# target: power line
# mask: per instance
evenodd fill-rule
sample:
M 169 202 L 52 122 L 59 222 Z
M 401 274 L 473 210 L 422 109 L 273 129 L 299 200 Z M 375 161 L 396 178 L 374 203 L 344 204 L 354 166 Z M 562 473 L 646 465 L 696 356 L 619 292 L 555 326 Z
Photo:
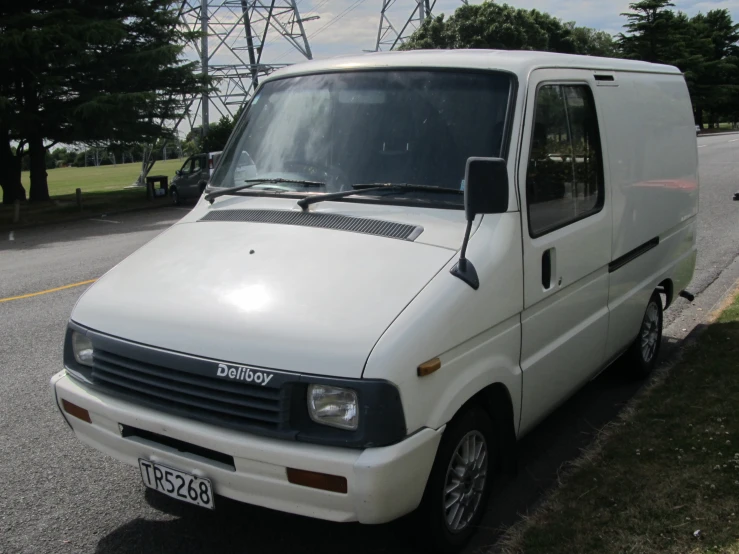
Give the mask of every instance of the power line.
M 317 14 L 317 10 L 321 7 L 329 2 L 331 0 L 322 0 L 308 12 L 304 14 L 302 14 L 301 19 L 306 20 L 310 18 L 315 14 Z M 265 42 L 265 46 L 272 43 L 279 41 L 280 37 L 279 35 L 278 37 L 274 37 Z M 298 0 L 295 7 L 299 7 L 303 0 Z M 287 53 L 291 53 L 291 50 L 288 50 Z
M 311 34 L 309 37 L 314 37 L 319 34 L 332 25 L 347 15 L 366 0 L 357 0 L 350 7 L 346 9 L 325 25 Z
M 322 1 L 312 8 L 311 11 L 306 14 L 305 17 L 307 17 L 313 14 L 316 14 L 318 9 L 330 1 L 331 0 L 322 0 Z
M 341 12 L 336 16 L 330 20 L 324 25 L 309 35 L 308 34 L 308 39 L 315 37 L 340 20 L 365 2 L 367 0 L 355 0 L 355 2 Z M 274 62 L 278 61 L 292 52 L 288 49 L 275 59 Z M 321 3 L 324 4 L 329 0 L 325 0 Z M 314 9 L 318 9 L 317 5 Z

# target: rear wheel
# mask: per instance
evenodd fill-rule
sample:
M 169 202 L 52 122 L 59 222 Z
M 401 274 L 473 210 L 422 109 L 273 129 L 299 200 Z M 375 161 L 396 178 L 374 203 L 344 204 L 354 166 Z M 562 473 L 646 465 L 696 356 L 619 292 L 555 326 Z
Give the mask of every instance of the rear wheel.
M 442 438 L 420 507 L 415 515 L 419 539 L 430 552 L 450 553 L 456 552 L 463 547 L 475 531 L 483 515 L 496 473 L 496 451 L 497 443 L 495 429 L 487 413 L 475 405 L 454 418 L 447 427 Z
M 634 373 L 639 377 L 645 377 L 649 375 L 656 365 L 660 349 L 663 329 L 663 312 L 662 301 L 659 293 L 654 292 L 646 308 L 638 335 L 630 349 L 630 356 Z

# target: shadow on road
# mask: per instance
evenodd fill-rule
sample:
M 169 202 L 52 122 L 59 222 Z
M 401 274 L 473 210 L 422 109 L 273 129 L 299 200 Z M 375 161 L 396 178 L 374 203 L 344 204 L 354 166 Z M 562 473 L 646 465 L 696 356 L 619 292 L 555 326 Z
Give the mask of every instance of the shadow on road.
M 358 524 L 337 524 L 283 513 L 238 503 L 221 497 L 216 498 L 216 510 L 212 512 L 178 502 L 153 491 L 146 490 L 147 500 L 151 506 L 177 518 L 166 522 L 136 519 L 118 528 L 99 542 L 97 553 L 138 553 L 161 552 L 194 553 L 233 553 L 266 554 L 327 552 L 344 553 L 405 553 L 414 551 L 412 545 L 402 539 L 402 522 L 378 526 L 362 526 Z
M 245 505 L 222 498 L 217 498 L 217 509 L 213 512 L 181 503 L 147 489 L 147 501 L 152 507 L 175 517 L 169 521 L 132 520 L 101 539 L 96 550 L 100 553 L 146 553 L 150 552 L 205 553 L 247 552 L 251 554 L 271 554 L 324 552 L 363 554 L 367 553 L 408 554 L 419 552 L 414 546 L 412 532 L 406 519 L 379 526 L 331 523 Z M 519 520 L 520 515 L 532 511 L 545 493 L 555 484 L 562 466 L 577 457 L 583 448 L 590 444 L 598 430 L 614 418 L 645 382 L 629 378 L 627 362 L 619 360 L 560 407 L 519 443 L 519 471 L 491 501 L 480 530 L 466 550 L 467 554 L 487 551 L 497 541 L 503 529 Z M 666 338 L 663 342 L 664 360 L 676 351 L 677 341 Z
M 66 222 L 53 223 L 46 225 L 18 229 L 13 232 L 14 240 L 6 240 L 9 231 L 5 229 L 0 237 L 0 251 L 24 251 L 46 247 L 58 243 L 65 243 L 134 232 L 145 231 L 163 231 L 187 213 L 184 209 L 179 209 L 168 205 L 164 205 L 157 208 L 109 215 L 102 217 L 98 214 L 82 219 Z

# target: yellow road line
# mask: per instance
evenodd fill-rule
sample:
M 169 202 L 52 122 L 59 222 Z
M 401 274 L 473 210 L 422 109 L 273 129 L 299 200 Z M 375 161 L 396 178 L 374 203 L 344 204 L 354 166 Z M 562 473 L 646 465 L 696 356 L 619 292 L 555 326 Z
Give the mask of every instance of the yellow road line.
M 41 291 L 12 297 L 0 298 L 0 303 L 28 298 L 46 294 L 72 288 L 89 284 L 93 283 L 98 279 L 92 279 L 90 280 L 84 281 L 66 285 Z

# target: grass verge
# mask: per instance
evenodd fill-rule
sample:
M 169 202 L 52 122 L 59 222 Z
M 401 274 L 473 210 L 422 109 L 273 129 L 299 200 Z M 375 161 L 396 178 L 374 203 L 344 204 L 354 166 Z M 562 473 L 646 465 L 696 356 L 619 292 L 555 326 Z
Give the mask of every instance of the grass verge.
M 739 554 L 739 342 L 739 297 L 732 303 L 672 368 L 662 370 L 619 419 L 604 429 L 594 445 L 567 471 L 562 483 L 533 515 L 508 531 L 500 543 L 500 550 L 506 554 L 645 553 L 670 553 Z
M 702 130 L 698 136 L 714 135 L 729 134 L 734 134 L 738 132 L 738 130 L 730 127 L 722 127 L 714 129 L 712 128 Z
M 94 192 L 107 192 L 120 190 L 136 181 L 141 170 L 141 162 L 102 166 L 57 168 L 47 170 L 48 176 L 49 192 L 52 197 L 74 195 L 76 188 L 81 188 L 83 195 Z M 157 161 L 152 168 L 150 175 L 168 175 L 170 183 L 174 176 L 174 172 L 182 166 L 184 160 L 177 159 L 162 161 Z M 29 171 L 23 171 L 21 177 L 23 185 L 28 193 L 30 183 Z
M 160 197 L 148 202 L 144 188 L 137 189 L 115 190 L 107 192 L 95 192 L 83 194 L 83 206 L 81 211 L 77 206 L 75 194 L 57 196 L 53 197 L 51 202 L 35 203 L 23 203 L 20 207 L 20 219 L 19 223 L 13 223 L 14 213 L 14 206 L 0 205 L 0 230 L 11 230 L 15 228 L 77 220 L 97 216 L 104 213 L 113 213 L 121 211 L 167 206 L 171 203 L 169 197 Z
M 33 203 L 23 203 L 20 207 L 20 222 L 14 225 L 14 206 L 0 205 L 0 230 L 10 229 L 18 227 L 74 220 L 101 214 L 132 209 L 153 207 L 170 204 L 168 198 L 157 198 L 152 201 L 147 201 L 144 188 L 130 189 L 124 188 L 135 182 L 141 169 L 141 163 L 75 168 L 58 168 L 48 170 L 48 179 L 51 202 Z M 149 175 L 168 175 L 170 183 L 175 171 L 182 166 L 183 160 L 157 161 Z M 75 188 L 80 188 L 82 192 L 82 212 L 76 205 Z M 22 181 L 27 193 L 29 188 L 29 172 L 22 172 Z

